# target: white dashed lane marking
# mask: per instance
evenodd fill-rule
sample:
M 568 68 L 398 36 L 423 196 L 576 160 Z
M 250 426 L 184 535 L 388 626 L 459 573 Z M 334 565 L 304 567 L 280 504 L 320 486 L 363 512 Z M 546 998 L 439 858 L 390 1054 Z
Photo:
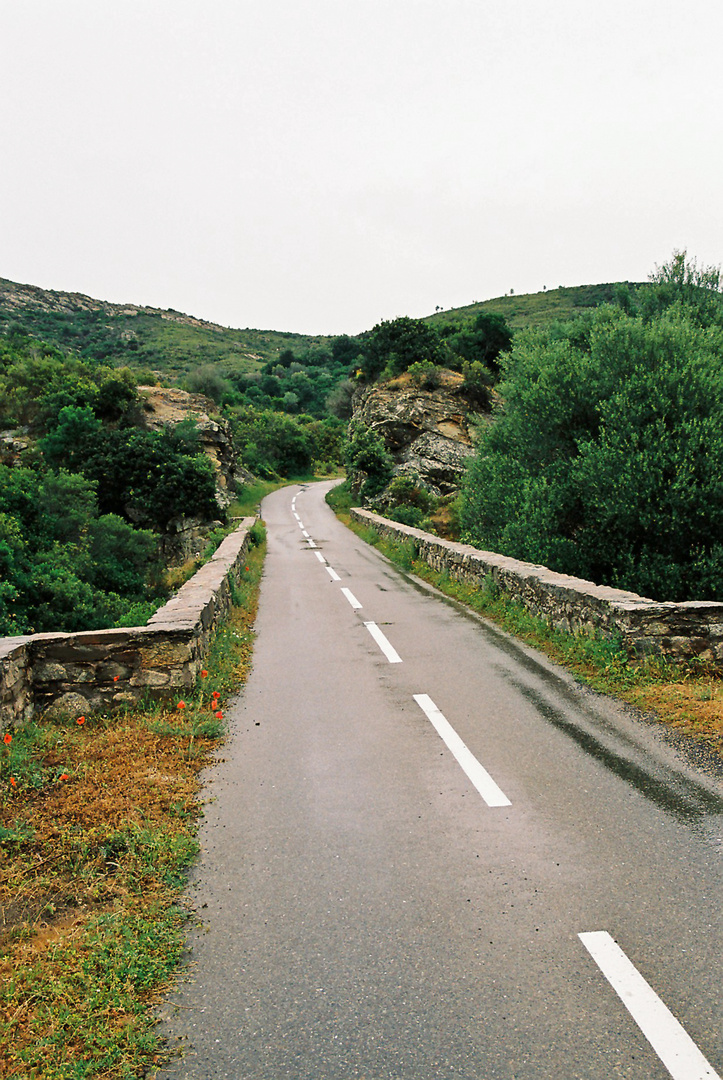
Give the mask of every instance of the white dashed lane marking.
M 364 624 L 390 663 L 401 663 L 402 659 L 379 628 L 374 622 L 365 622 Z
M 483 799 L 489 807 L 511 806 L 511 802 L 472 753 L 428 695 L 413 695 L 414 699 L 426 715 Z
M 682 1026 L 609 934 L 605 930 L 578 934 L 579 938 L 619 997 L 674 1080 L 721 1080 L 715 1071 Z

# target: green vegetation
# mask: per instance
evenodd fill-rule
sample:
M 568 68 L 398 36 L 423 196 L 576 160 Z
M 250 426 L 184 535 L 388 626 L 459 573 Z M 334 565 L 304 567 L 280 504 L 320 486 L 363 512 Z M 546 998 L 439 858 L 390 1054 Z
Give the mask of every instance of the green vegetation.
M 513 332 L 527 328 L 545 327 L 553 322 L 570 320 L 603 304 L 612 302 L 618 287 L 615 283 L 570 287 L 561 287 L 536 293 L 500 297 L 433 314 L 427 317 L 425 321 L 435 327 L 470 325 L 477 315 L 484 313 L 502 315 Z
M 73 472 L 0 467 L 0 636 L 65 629 L 70 631 L 124 625 L 146 622 L 162 597 L 156 537 L 150 531 L 135 529 L 116 514 L 99 514 L 96 484 Z
M 268 410 L 260 410 L 252 406 L 242 406 L 233 411 L 230 416 L 234 442 L 241 459 L 252 472 L 266 478 L 281 476 L 291 478 L 309 474 L 312 470 L 322 473 L 337 472 L 341 459 L 345 425 L 336 419 L 316 420 L 308 416 L 294 417 Z
M 61 1080 L 98 1077 L 140 1078 L 164 1060 L 151 1008 L 168 989 L 181 958 L 188 917 L 180 902 L 187 867 L 197 851 L 196 831 L 200 812 L 198 772 L 209 763 L 223 729 L 224 698 L 245 680 L 250 665 L 255 612 L 264 554 L 263 538 L 249 553 L 248 568 L 235 593 L 236 606 L 214 639 L 207 672 L 193 694 L 167 708 L 153 707 L 119 716 L 23 726 L 0 740 L 0 832 L 4 856 L 0 864 L 0 1075 Z
M 0 335 L 0 424 L 24 424 L 23 437 L 30 445 L 19 464 L 0 465 L 0 636 L 55 630 L 75 631 L 146 622 L 164 595 L 158 557 L 158 535 L 173 517 L 184 515 L 209 519 L 218 518 L 213 468 L 200 447 L 193 423 L 160 432 L 148 432 L 137 427 L 139 404 L 132 372 L 66 355 L 22 332 Z
M 512 333 L 503 316 L 481 312 L 468 323 L 455 325 L 451 323 L 432 324 L 428 321 L 403 317 L 390 322 L 382 322 L 360 338 L 359 370 L 365 380 L 372 382 L 380 378 L 391 379 L 408 371 L 414 384 L 426 389 L 436 389 L 440 384 L 440 368 L 463 372 L 465 376 L 465 389 L 487 406 L 489 399 L 489 389 L 499 370 L 498 357 L 511 346 Z
M 165 311 L 134 305 L 117 305 L 74 295 L 21 286 L 0 278 L 0 330 L 18 327 L 66 352 L 70 351 L 82 358 L 103 361 L 114 367 L 125 366 L 157 371 L 160 376 L 177 382 L 196 368 L 220 364 L 233 371 L 255 371 L 288 348 L 299 351 L 327 345 L 329 337 L 250 329 L 230 329 L 199 320 L 170 309 Z
M 481 435 L 478 451 L 465 477 L 462 517 L 463 532 L 470 543 L 565 572 L 663 600 L 723 599 L 723 491 L 719 469 L 723 451 L 723 304 L 716 271 L 696 271 L 677 253 L 646 288 L 619 291 L 617 304 L 606 305 L 571 322 L 516 335 L 512 351 L 502 357 L 503 379 L 498 389 L 505 408 Z

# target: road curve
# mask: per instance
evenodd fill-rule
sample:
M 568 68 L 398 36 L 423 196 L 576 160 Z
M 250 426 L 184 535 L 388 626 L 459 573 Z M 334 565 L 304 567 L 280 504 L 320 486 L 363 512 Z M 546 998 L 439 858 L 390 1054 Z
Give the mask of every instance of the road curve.
M 156 1075 L 164 1080 L 342 1080 L 536 1080 L 551 1077 L 579 1080 L 712 1080 L 723 1075 L 721 1024 L 721 851 L 723 783 L 692 768 L 634 713 L 583 689 L 547 660 L 404 575 L 340 524 L 323 501 L 326 483 L 281 489 L 263 502 L 270 544 L 262 584 L 253 671 L 240 698 L 228 711 L 231 731 L 220 763 L 209 773 L 201 857 L 191 877 L 191 899 L 202 921 L 189 940 L 190 972 L 164 1007 L 161 1031 L 185 1056 Z

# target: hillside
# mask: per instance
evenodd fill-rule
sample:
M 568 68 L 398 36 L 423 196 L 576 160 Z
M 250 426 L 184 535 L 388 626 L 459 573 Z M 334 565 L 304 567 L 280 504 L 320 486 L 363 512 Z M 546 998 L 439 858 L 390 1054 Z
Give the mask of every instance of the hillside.
M 112 364 L 153 372 L 171 383 L 180 382 L 187 373 L 204 365 L 221 363 L 226 373 L 252 374 L 290 348 L 297 355 L 311 348 L 329 346 L 332 338 L 269 330 L 227 328 L 171 309 L 164 310 L 133 304 L 120 305 L 78 294 L 45 289 L 0 278 L 0 331 L 18 324 L 34 335 L 61 348 Z M 612 299 L 614 287 L 611 283 L 554 289 L 532 294 L 505 296 L 431 314 L 425 320 L 434 325 L 464 325 L 482 311 L 504 315 L 512 329 L 546 325 L 557 319 L 566 320 Z
M 177 381 L 190 371 L 206 364 L 222 362 L 226 370 L 242 373 L 256 372 L 269 361 L 275 361 L 283 350 L 303 351 L 313 346 L 326 344 L 330 339 L 286 332 L 228 328 L 170 309 L 164 310 L 132 304 L 114 304 L 77 293 L 66 293 L 0 279 L 0 332 L 11 325 L 20 325 L 32 334 L 63 349 L 72 349 L 81 355 L 103 360 L 115 366 L 127 366 L 153 371 L 171 382 Z
M 435 325 L 464 325 L 481 312 L 503 315 L 513 330 L 547 325 L 556 320 L 569 320 L 587 310 L 591 310 L 612 300 L 615 286 L 612 282 L 603 284 L 562 287 L 530 294 L 504 296 L 452 309 L 437 312 L 427 317 L 425 321 Z

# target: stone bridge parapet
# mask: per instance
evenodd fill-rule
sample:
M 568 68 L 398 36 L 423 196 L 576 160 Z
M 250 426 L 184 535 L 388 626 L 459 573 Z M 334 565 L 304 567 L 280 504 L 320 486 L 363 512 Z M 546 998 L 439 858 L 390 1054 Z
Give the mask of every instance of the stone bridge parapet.
M 84 711 L 111 710 L 133 705 L 141 698 L 167 698 L 192 689 L 206 657 L 213 631 L 231 606 L 233 586 L 240 580 L 246 560 L 254 518 L 244 518 L 237 529 L 225 538 L 210 560 L 142 627 L 119 628 L 73 633 L 48 633 L 0 640 L 0 731 L 50 708 L 78 715 Z
M 696 657 L 719 666 L 723 665 L 723 603 L 702 601 L 676 603 L 654 601 L 627 591 L 608 587 L 552 571 L 546 568 L 443 539 L 359 508 L 353 508 L 350 516 L 359 523 L 371 527 L 385 538 L 399 542 L 412 541 L 421 560 L 438 571 L 446 571 L 450 577 L 474 587 L 494 586 L 509 597 L 518 601 L 533 614 L 543 617 L 553 626 L 573 633 L 584 630 L 622 639 L 630 653 L 659 655 L 688 660 Z

